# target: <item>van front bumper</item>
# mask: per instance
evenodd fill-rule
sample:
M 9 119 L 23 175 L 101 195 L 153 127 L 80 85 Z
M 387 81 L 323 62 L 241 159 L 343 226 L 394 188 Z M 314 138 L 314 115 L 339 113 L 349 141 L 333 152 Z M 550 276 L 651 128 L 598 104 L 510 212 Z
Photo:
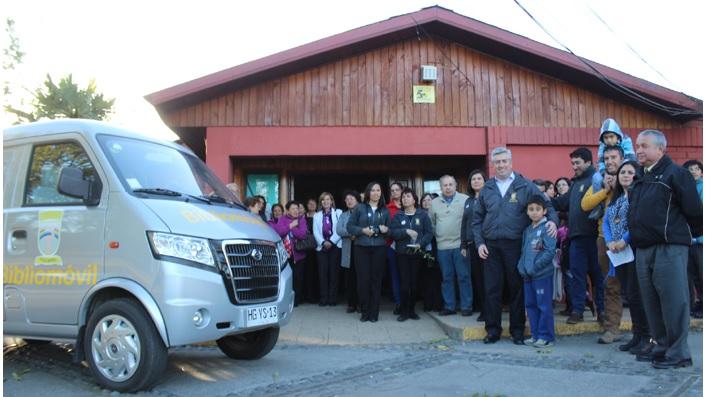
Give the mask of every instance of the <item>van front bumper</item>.
M 163 278 L 159 284 L 162 287 L 157 290 L 162 296 L 156 297 L 165 321 L 170 346 L 175 346 L 217 340 L 224 336 L 248 332 L 270 327 L 282 327 L 290 321 L 294 300 L 294 292 L 292 288 L 292 270 L 289 265 L 280 273 L 279 288 L 276 300 L 255 304 L 234 305 L 229 299 L 222 276 L 217 273 L 167 261 L 161 261 Z M 277 317 L 276 321 L 254 326 L 248 324 L 248 310 L 255 308 L 270 308 L 276 305 Z M 252 325 L 252 312 L 250 322 Z

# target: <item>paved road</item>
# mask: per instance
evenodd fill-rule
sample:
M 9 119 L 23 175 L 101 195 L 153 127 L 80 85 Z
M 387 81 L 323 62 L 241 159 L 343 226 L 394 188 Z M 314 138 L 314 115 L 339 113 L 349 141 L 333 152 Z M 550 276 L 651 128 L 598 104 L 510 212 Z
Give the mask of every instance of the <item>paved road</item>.
M 688 337 L 696 365 L 691 368 L 669 371 L 654 370 L 647 364 L 634 361 L 633 356 L 617 351 L 617 345 L 604 346 L 595 343 L 596 335 L 561 337 L 555 347 L 543 350 L 515 346 L 505 340 L 494 345 L 446 340 L 420 343 L 373 345 L 325 345 L 283 341 L 264 359 L 249 362 L 229 360 L 213 347 L 186 347 L 173 349 L 170 354 L 169 369 L 162 382 L 151 391 L 138 395 L 172 397 L 203 395 L 211 397 L 268 396 L 470 396 L 475 393 L 508 396 L 702 396 L 703 349 L 702 332 L 694 332 Z M 10 396 L 96 396 L 119 395 L 96 387 L 86 368 L 70 364 L 70 345 L 51 344 L 43 346 L 6 346 L 4 356 L 4 393 Z

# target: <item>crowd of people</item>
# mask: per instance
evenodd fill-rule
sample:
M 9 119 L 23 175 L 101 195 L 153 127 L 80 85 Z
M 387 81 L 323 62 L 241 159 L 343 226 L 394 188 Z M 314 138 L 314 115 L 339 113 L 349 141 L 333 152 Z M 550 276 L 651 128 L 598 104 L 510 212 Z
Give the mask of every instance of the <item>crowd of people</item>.
M 494 176 L 490 180 L 482 170 L 473 170 L 468 177 L 468 194 L 457 191 L 457 180 L 448 174 L 439 179 L 441 194 L 425 193 L 420 199 L 414 190 L 397 182 L 389 186 L 390 198 L 386 202 L 381 182 L 370 182 L 361 194 L 352 190 L 344 193 L 344 211 L 336 207 L 333 195 L 324 191 L 317 200 L 272 205 L 270 219 L 266 218 L 264 197 L 248 197 L 244 204 L 270 224 L 286 244 L 294 274 L 295 306 L 307 301 L 332 306 L 337 304 L 339 278 L 343 279 L 348 313 L 360 312 L 360 322 L 378 322 L 383 281 L 386 274 L 398 322 L 419 319 L 414 303 L 421 300 L 425 311 L 437 311 L 440 316 L 473 316 L 485 323 L 485 343 L 497 343 L 502 333 L 501 315 L 504 305 L 509 312 L 509 329 L 513 344 L 545 347 L 555 343 L 554 306 L 563 302 L 567 325 L 581 323 L 588 309 L 604 329 L 597 343 L 610 344 L 624 339 L 619 330 L 624 306 L 628 308 L 632 322 L 632 337 L 618 348 L 636 355 L 638 361 L 650 361 L 655 368 L 674 368 L 692 365 L 687 339 L 690 316 L 701 318 L 702 284 L 702 162 L 693 159 L 678 167 L 667 154 L 667 138 L 658 130 L 644 130 L 636 137 L 636 148 L 614 119 L 606 119 L 599 133 L 599 148 L 596 162 L 589 148 L 577 148 L 568 155 L 575 176 L 551 181 L 526 178 L 513 168 L 511 150 L 501 146 L 490 152 Z M 525 338 L 526 315 L 529 320 L 531 337 Z

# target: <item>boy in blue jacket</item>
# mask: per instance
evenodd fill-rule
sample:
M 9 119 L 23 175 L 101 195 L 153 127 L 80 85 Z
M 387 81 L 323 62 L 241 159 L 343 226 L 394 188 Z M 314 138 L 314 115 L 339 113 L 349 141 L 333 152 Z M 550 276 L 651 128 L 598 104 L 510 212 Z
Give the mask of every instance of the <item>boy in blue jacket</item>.
M 539 195 L 534 195 L 528 202 L 526 212 L 532 223 L 523 231 L 523 240 L 522 253 L 518 263 L 518 270 L 524 281 L 524 294 L 526 311 L 530 322 L 531 338 L 525 340 L 525 344 L 540 348 L 553 345 L 555 339 L 553 307 L 553 276 L 554 272 L 553 259 L 555 255 L 556 239 L 549 236 L 547 232 L 546 204 L 544 198 Z

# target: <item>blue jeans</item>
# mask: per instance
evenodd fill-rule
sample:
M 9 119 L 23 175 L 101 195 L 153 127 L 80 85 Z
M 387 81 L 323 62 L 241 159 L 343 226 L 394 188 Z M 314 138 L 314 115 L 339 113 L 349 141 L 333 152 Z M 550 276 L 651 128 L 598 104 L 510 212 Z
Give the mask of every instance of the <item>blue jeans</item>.
M 442 294 L 446 310 L 456 310 L 456 304 L 454 282 L 454 275 L 457 279 L 461 303 L 461 310 L 472 310 L 472 288 L 470 272 L 468 264 L 468 259 L 462 256 L 460 248 L 454 248 L 456 249 L 438 250 L 437 255 L 442 274 Z
M 571 287 L 571 296 L 572 312 L 576 314 L 583 315 L 585 306 L 587 282 L 587 275 L 590 276 L 595 293 L 593 297 L 598 313 L 605 313 L 604 296 L 604 278 L 598 263 L 597 256 L 597 251 L 596 238 L 587 236 L 571 238 L 569 252 L 570 257 Z
M 399 269 L 397 263 L 397 258 L 395 250 L 391 247 L 387 247 L 387 260 L 389 273 L 391 282 L 391 286 L 394 300 L 395 304 L 399 306 L 401 297 L 400 292 L 400 274 Z
M 555 336 L 553 306 L 553 276 L 549 276 L 542 279 L 536 280 L 524 280 L 524 293 L 525 307 L 529 321 L 532 338 L 537 339 L 542 339 L 546 341 L 555 341 Z

